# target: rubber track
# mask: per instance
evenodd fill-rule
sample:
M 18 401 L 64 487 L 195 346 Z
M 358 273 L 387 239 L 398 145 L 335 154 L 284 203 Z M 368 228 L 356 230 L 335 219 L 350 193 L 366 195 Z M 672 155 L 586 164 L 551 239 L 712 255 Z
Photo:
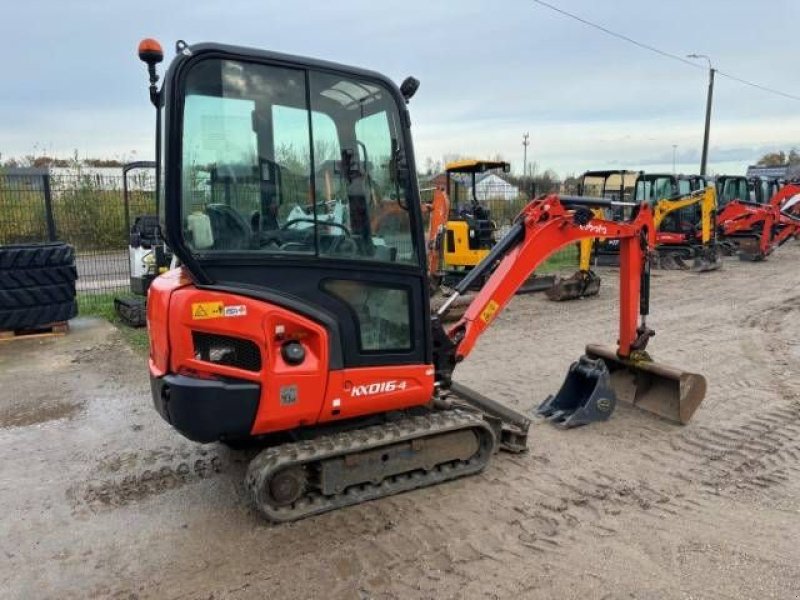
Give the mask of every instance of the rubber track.
M 252 500 L 266 518 L 274 522 L 287 522 L 351 505 L 435 484 L 480 472 L 487 466 L 496 444 L 492 430 L 478 413 L 456 409 L 451 409 L 403 419 L 389 423 L 317 438 L 313 440 L 286 444 L 264 450 L 252 460 L 248 468 L 245 483 Z M 282 469 L 296 465 L 309 464 L 340 456 L 356 453 L 419 438 L 463 429 L 478 429 L 485 434 L 478 454 L 467 462 L 456 465 L 448 462 L 426 472 L 402 473 L 386 479 L 377 484 L 369 483 L 351 486 L 339 494 L 327 497 L 314 490 L 290 506 L 276 507 L 268 503 L 259 492 L 267 485 L 272 475 Z
M 62 243 L 49 243 L 43 244 L 0 246 L 0 269 L 24 269 L 51 266 L 69 266 L 74 264 L 75 257 L 74 246 Z
M 57 267 L 44 267 L 14 270 L 0 270 L 0 289 L 5 290 L 38 286 L 54 285 L 75 282 L 78 277 L 76 266 L 59 266 Z
M 0 330 L 9 331 L 35 327 L 68 320 L 77 316 L 77 303 L 72 300 L 68 302 L 7 310 L 0 310 Z
M 72 301 L 75 297 L 75 287 L 74 283 L 62 283 L 62 284 L 39 286 L 6 290 L 0 288 L 0 310 L 10 309 L 24 307 L 33 307 L 41 305 L 59 304 Z

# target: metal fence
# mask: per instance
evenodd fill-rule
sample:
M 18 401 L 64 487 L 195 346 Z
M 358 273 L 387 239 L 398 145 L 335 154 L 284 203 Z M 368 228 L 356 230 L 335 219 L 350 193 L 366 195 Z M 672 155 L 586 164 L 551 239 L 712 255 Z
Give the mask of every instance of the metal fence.
M 114 295 L 129 291 L 130 279 L 127 248 L 131 221 L 137 215 L 155 213 L 154 175 L 151 170 L 132 171 L 128 178 L 129 194 L 123 194 L 123 176 L 89 172 L 64 174 L 44 170 L 21 169 L 0 172 L 0 245 L 62 240 L 76 247 L 76 264 L 79 276 L 77 287 L 79 305 L 82 311 L 91 311 L 110 306 Z

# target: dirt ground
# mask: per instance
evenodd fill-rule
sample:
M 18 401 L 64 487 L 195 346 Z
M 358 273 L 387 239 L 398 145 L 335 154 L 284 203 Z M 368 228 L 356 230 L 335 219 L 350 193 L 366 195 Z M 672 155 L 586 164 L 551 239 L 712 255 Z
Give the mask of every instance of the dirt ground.
M 0 346 L 0 556 L 0 595 L 6 598 L 177 598 L 194 599 L 301 598 L 799 598 L 800 591 L 800 245 L 792 242 L 760 265 L 727 260 L 723 271 L 711 273 L 656 272 L 650 323 L 658 332 L 649 349 L 656 359 L 706 374 L 710 392 L 689 426 L 677 427 L 623 406 L 609 422 L 566 432 L 536 422 L 527 455 L 498 455 L 485 474 L 280 526 L 267 525 L 248 505 L 241 485 L 247 458 L 217 445 L 197 446 L 174 433 L 151 408 L 145 360 L 127 347 L 114 327 L 99 321 L 77 321 L 71 334 L 62 338 L 7 342 Z M 600 297 L 557 306 L 539 295 L 516 298 L 457 372 L 457 380 L 519 409 L 529 410 L 557 388 L 585 342 L 615 342 L 617 292 L 613 272 L 606 271 Z

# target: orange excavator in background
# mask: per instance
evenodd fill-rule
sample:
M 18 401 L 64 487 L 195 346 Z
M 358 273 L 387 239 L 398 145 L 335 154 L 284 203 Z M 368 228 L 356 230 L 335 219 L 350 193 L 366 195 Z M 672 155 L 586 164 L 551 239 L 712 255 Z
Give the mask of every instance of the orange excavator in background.
M 800 217 L 800 182 L 790 181 L 779 187 L 769 199 L 769 204 L 784 213 L 796 217 Z
M 718 234 L 726 241 L 735 245 L 736 250 L 741 260 L 752 261 L 762 261 L 777 248 L 800 232 L 800 217 L 793 213 L 796 205 L 784 207 L 785 201 L 796 195 L 796 187 L 790 184 L 777 191 L 766 203 L 758 202 L 758 195 L 752 200 L 750 194 L 750 182 L 743 176 L 719 176 L 716 180 L 718 199 L 718 209 L 717 218 Z
M 591 209 L 611 207 L 609 199 L 552 195 L 532 201 L 521 211 L 508 232 L 456 287 L 453 295 L 432 315 L 429 306 L 428 274 L 419 195 L 407 104 L 420 84 L 409 77 L 399 87 L 379 73 L 322 61 L 220 44 L 179 44 L 160 90 L 156 67 L 164 55 L 156 41 L 144 40 L 138 49 L 150 72 L 150 97 L 157 110 L 157 160 L 162 167 L 162 229 L 181 266 L 155 279 L 148 295 L 149 369 L 154 407 L 171 426 L 195 442 L 256 443 L 263 447 L 247 468 L 246 487 L 253 503 L 268 520 L 283 522 L 481 472 L 498 449 L 516 452 L 526 449 L 530 419 L 452 380 L 454 372 L 537 266 L 557 249 L 597 235 L 620 240 L 619 340 L 615 349 L 591 345 L 569 369 L 563 387 L 540 406 L 539 412 L 565 427 L 606 420 L 620 400 L 679 423 L 687 422 L 705 395 L 705 378 L 655 363 L 645 350 L 653 333 L 646 321 L 649 310 L 649 255 L 656 239 L 649 206 L 636 206 L 630 219 L 618 222 L 597 217 Z M 446 328 L 441 321 L 454 302 L 480 278 L 487 279 L 461 319 Z M 208 170 L 223 168 L 230 174 L 227 192 L 219 195 L 208 183 Z M 320 200 L 343 204 L 343 218 L 330 221 L 317 214 Z M 382 221 L 373 215 L 400 207 L 403 217 Z

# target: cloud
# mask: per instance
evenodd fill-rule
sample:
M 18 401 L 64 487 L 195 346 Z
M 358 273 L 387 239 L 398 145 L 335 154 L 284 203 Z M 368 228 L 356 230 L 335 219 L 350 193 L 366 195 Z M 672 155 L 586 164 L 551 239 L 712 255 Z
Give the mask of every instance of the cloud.
M 134 57 L 138 39 L 152 35 L 162 40 L 169 57 L 175 39 L 220 41 L 318 57 L 379 70 L 399 81 L 411 73 L 423 82 L 411 106 L 418 158 L 438 158 L 445 154 L 502 154 L 520 171 L 522 160 L 521 134 L 531 132 L 530 159 L 564 173 L 611 164 L 635 167 L 671 164 L 673 143 L 678 145 L 678 162 L 699 163 L 706 90 L 706 72 L 648 53 L 522 0 L 510 0 L 501 6 L 478 0 L 444 3 L 415 0 L 352 0 L 342 5 L 315 1 L 235 0 L 222 4 L 209 0 L 141 1 L 133 9 L 127 1 L 45 0 L 7 3 L 0 26 L 0 38 L 16 52 L 4 64 L 4 87 L 0 103 L 0 151 L 5 155 L 31 153 L 35 144 L 67 156 L 73 151 L 114 156 L 136 150 L 140 158 L 153 155 L 153 112 L 147 101 L 145 68 Z M 781 19 L 753 19 L 754 5 L 724 1 L 652 3 L 618 0 L 610 12 L 606 4 L 587 0 L 559 0 L 566 9 L 679 55 L 697 51 L 711 55 L 720 68 L 800 95 L 800 87 L 787 75 L 794 67 L 786 40 L 794 39 L 800 4 L 783 4 Z M 741 170 L 761 152 L 796 143 L 798 102 L 772 96 L 719 77 L 715 93 L 710 161 Z M 686 14 L 696 26 L 680 26 Z

